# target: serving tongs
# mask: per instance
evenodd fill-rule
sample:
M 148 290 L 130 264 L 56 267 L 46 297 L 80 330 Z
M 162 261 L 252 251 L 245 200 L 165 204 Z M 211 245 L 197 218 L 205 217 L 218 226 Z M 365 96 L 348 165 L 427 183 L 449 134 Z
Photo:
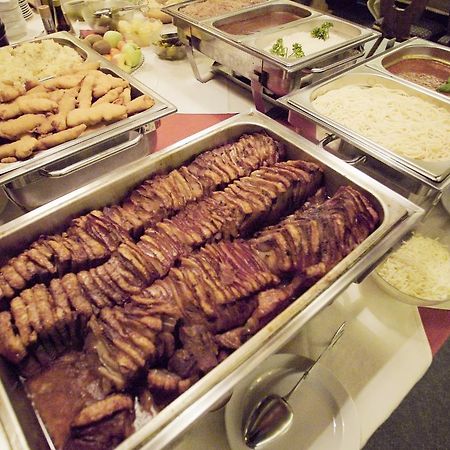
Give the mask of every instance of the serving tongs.
M 121 7 L 107 7 L 97 10 L 93 13 L 93 17 L 97 19 L 105 16 L 112 19 L 113 17 L 114 16 L 121 12 L 131 11 L 136 10 L 141 10 L 143 6 L 142 4 L 139 4 L 135 5 L 129 5 Z

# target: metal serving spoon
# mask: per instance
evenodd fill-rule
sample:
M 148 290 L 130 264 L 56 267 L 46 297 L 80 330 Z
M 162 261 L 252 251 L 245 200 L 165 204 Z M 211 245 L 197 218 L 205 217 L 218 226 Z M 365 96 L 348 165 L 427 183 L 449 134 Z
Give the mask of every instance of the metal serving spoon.
M 336 344 L 343 334 L 346 323 L 344 321 L 335 333 L 328 345 L 321 353 L 315 362 L 303 373 L 301 377 L 289 392 L 282 397 L 276 394 L 271 394 L 261 400 L 252 411 L 245 424 L 244 431 L 244 440 L 248 447 L 255 448 L 259 445 L 275 438 L 287 430 L 291 423 L 293 418 L 293 411 L 288 402 L 289 398 L 311 371 L 326 352 Z
M 142 5 L 138 4 L 139 5 L 130 5 L 119 7 L 107 7 L 97 10 L 92 14 L 94 18 L 100 18 L 103 16 L 107 16 L 105 17 L 111 18 L 115 15 L 120 12 L 132 11 L 133 10 L 138 10 L 142 8 Z

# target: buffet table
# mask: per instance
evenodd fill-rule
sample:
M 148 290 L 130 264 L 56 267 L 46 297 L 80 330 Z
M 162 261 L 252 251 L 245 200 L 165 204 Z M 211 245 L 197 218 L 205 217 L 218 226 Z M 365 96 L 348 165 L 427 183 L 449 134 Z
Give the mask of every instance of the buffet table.
M 418 308 L 398 302 L 379 289 L 369 275 L 359 284 L 353 284 L 328 307 L 306 325 L 298 336 L 284 348 L 282 352 L 296 353 L 314 360 L 342 320 L 348 323 L 347 330 L 340 344 L 324 360 L 322 364 L 331 370 L 344 386 L 355 403 L 359 417 L 361 448 L 373 433 L 389 416 L 427 370 L 434 354 L 450 335 L 450 311 L 443 309 Z M 144 64 L 133 74 L 136 78 L 177 106 L 179 113 L 161 120 L 152 152 L 160 150 L 167 146 L 240 112 L 247 112 L 253 105 L 250 93 L 223 78 L 216 78 L 203 85 L 193 77 L 188 61 L 162 61 L 147 47 L 144 51 Z M 173 447 L 179 450 L 215 448 L 225 450 L 229 448 L 224 425 L 224 407 L 202 417 Z M 439 204 L 421 227 L 425 233 L 448 235 L 450 220 L 443 207 Z M 9 446 L 0 426 L 0 448 L 7 450 Z M 203 64 L 207 65 L 210 61 L 203 57 Z
M 314 360 L 340 323 L 345 320 L 350 324 L 342 341 L 323 363 L 332 371 L 348 390 L 356 404 L 361 424 L 361 448 L 365 444 L 375 430 L 387 419 L 429 367 L 433 356 L 450 335 L 450 304 L 441 305 L 442 309 L 428 308 L 418 308 L 400 303 L 380 289 L 369 276 L 360 284 L 354 284 L 329 307 L 308 323 L 303 330 L 282 352 L 298 353 Z M 224 426 L 224 408 L 207 415 L 194 425 L 181 442 L 174 447 L 178 450 L 209 449 L 213 443 L 220 449 L 229 449 Z M 177 114 L 164 120 L 158 133 L 156 151 L 230 116 L 230 114 Z M 442 206 L 438 205 L 423 224 L 419 227 L 420 231 L 447 242 L 449 238 L 450 218 Z M 222 79 L 224 89 L 228 82 Z
M 369 277 L 359 285 L 354 284 L 328 308 L 311 321 L 284 351 L 300 354 L 314 359 L 342 321 L 347 320 L 350 325 L 342 342 L 327 358 L 323 364 L 334 372 L 351 395 L 357 406 L 361 424 L 361 448 L 372 434 L 389 416 L 429 367 L 433 355 L 450 335 L 450 311 L 414 307 L 400 303 L 386 294 Z M 178 113 L 163 120 L 157 135 L 156 151 L 194 133 L 225 119 L 234 113 L 244 112 L 253 106 L 250 93 L 238 88 L 224 78 L 214 79 L 205 84 L 200 84 L 192 75 L 187 61 L 169 62 L 161 60 L 145 51 L 146 64 L 134 75 L 157 90 L 178 106 Z M 174 448 L 181 450 L 219 448 L 224 450 L 229 448 L 224 427 L 224 407 L 203 417 Z M 432 223 L 433 230 L 427 230 L 433 235 L 440 234 L 444 237 L 450 228 L 450 218 L 440 204 L 426 223 Z M 173 90 L 174 85 L 181 87 Z

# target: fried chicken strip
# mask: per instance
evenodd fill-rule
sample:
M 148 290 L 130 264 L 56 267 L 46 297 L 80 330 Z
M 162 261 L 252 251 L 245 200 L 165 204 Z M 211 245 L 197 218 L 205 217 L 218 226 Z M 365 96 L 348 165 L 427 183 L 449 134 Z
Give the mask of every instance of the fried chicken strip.
M 9 102 L 14 100 L 21 95 L 25 94 L 25 88 L 23 85 L 16 83 L 12 83 L 0 82 L 0 102 Z
M 152 107 L 155 103 L 155 102 L 152 98 L 147 95 L 142 95 L 132 100 L 126 104 L 127 113 L 128 115 L 132 115 L 146 110 Z
M 85 124 L 80 124 L 80 125 L 43 137 L 38 140 L 37 149 L 40 150 L 45 150 L 54 147 L 63 143 L 79 137 L 85 130 L 87 128 Z
M 15 141 L 16 140 L 25 134 L 31 133 L 44 122 L 46 118 L 45 115 L 39 114 L 25 114 L 20 117 L 6 121 L 0 124 L 0 137 L 7 139 L 11 141 Z
M 3 160 L 5 158 L 13 157 L 18 160 L 22 160 L 30 156 L 37 147 L 38 143 L 37 139 L 29 135 L 24 135 L 17 141 L 13 142 L 9 144 L 0 145 L 0 160 Z
M 67 116 L 67 127 L 74 127 L 81 124 L 89 126 L 95 125 L 101 122 L 113 122 L 118 121 L 127 117 L 126 107 L 122 105 L 104 103 L 88 108 L 80 108 L 70 111 Z
M 25 95 L 17 98 L 16 100 L 10 103 L 0 105 L 0 119 L 5 120 L 11 119 L 24 114 L 32 114 L 54 112 L 58 110 L 58 104 L 54 101 L 49 99 Z

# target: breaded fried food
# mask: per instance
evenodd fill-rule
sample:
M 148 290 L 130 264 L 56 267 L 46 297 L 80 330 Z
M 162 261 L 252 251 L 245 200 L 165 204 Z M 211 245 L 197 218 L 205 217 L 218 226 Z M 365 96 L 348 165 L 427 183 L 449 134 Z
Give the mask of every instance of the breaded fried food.
M 9 102 L 14 100 L 21 95 L 25 94 L 25 87 L 18 83 L 12 83 L 0 82 L 0 102 Z
M 25 90 L 28 91 L 40 85 L 40 84 L 39 80 L 35 79 L 30 79 L 25 81 Z
M 113 77 L 104 73 L 100 71 L 99 70 L 99 74 L 97 76 L 94 87 L 93 92 L 93 97 L 95 98 L 99 98 L 106 94 L 112 88 L 111 81 Z
M 12 102 L 3 104 L 0 104 L 0 119 L 5 120 L 11 119 L 20 115 L 27 114 L 33 114 L 51 112 L 56 112 L 58 108 L 58 104 L 56 102 L 49 99 L 31 96 L 32 97 L 26 96 L 21 96 Z
M 57 103 L 59 103 L 59 102 L 63 96 L 66 90 L 61 89 L 59 90 L 52 91 L 47 94 L 49 99 Z
M 59 76 L 43 82 L 43 84 L 48 90 L 65 89 L 69 89 L 78 86 L 85 77 L 87 73 L 83 72 L 75 73 L 67 75 Z
M 58 105 L 59 109 L 57 114 L 52 117 L 51 122 L 53 129 L 60 131 L 65 130 L 67 127 L 66 122 L 67 114 L 76 108 L 78 89 L 74 88 L 65 92 Z
M 16 140 L 25 134 L 28 134 L 32 132 L 38 127 L 39 127 L 46 118 L 44 114 L 25 114 L 20 117 L 13 119 L 0 123 L 0 137 L 13 141 Z
M 119 98 L 124 89 L 123 87 L 118 87 L 116 88 L 111 90 L 103 96 L 93 103 L 93 106 L 104 103 L 112 103 Z
M 47 116 L 45 121 L 36 129 L 36 132 L 41 135 L 45 135 L 55 131 L 61 131 L 66 129 L 66 121 L 67 113 L 75 108 L 77 103 L 76 99 L 79 89 L 76 87 L 71 89 L 52 91 L 51 94 L 55 94 L 58 93 L 58 113 Z
M 127 103 L 126 107 L 127 113 L 128 115 L 132 115 L 143 111 L 148 109 L 153 106 L 155 102 L 150 96 L 146 95 L 142 95 Z
M 63 143 L 79 137 L 86 129 L 86 125 L 82 124 L 75 127 L 64 130 L 38 139 L 37 148 L 39 150 L 45 150 L 54 147 Z
M 43 85 L 39 84 L 37 85 L 35 85 L 27 90 L 25 94 L 25 95 L 34 96 L 43 96 L 45 97 L 47 95 L 48 91 Z
M 13 157 L 5 157 L 0 159 L 0 163 L 12 163 L 17 162 L 17 158 Z
M 52 123 L 52 119 L 55 117 L 54 113 L 53 115 L 47 116 L 45 120 L 35 129 L 35 133 L 39 134 L 40 135 L 46 135 L 54 131 L 54 127 Z
M 86 72 L 94 70 L 98 70 L 100 66 L 100 62 L 99 61 L 93 62 L 88 62 L 84 61 L 86 62 L 76 64 L 72 66 L 69 70 L 62 70 L 58 72 L 57 73 L 58 76 L 65 75 L 67 75 L 79 72 Z
M 95 71 L 94 73 L 90 73 L 82 80 L 80 90 L 77 99 L 79 109 L 80 108 L 89 108 L 92 103 L 92 93 L 97 76 Z
M 24 159 L 28 157 L 32 154 L 38 143 L 37 139 L 29 135 L 25 135 L 17 141 L 8 144 L 0 145 L 0 159 L 3 162 L 9 162 L 3 159 L 10 158 L 16 158 L 17 160 Z
M 127 117 L 126 106 L 106 103 L 98 105 L 89 108 L 79 108 L 69 112 L 67 116 L 67 127 L 72 127 L 85 123 L 88 127 L 104 121 L 107 122 L 114 122 L 123 119 Z
M 124 89 L 118 100 L 120 100 L 120 104 L 122 104 L 126 106 L 131 100 L 131 87 L 130 89 L 129 87 Z
M 107 75 L 100 71 L 98 73 L 96 81 L 93 92 L 93 96 L 96 98 L 99 98 L 103 96 L 112 89 L 119 87 L 125 88 L 129 87 L 129 83 L 125 80 L 113 76 L 109 74 Z

